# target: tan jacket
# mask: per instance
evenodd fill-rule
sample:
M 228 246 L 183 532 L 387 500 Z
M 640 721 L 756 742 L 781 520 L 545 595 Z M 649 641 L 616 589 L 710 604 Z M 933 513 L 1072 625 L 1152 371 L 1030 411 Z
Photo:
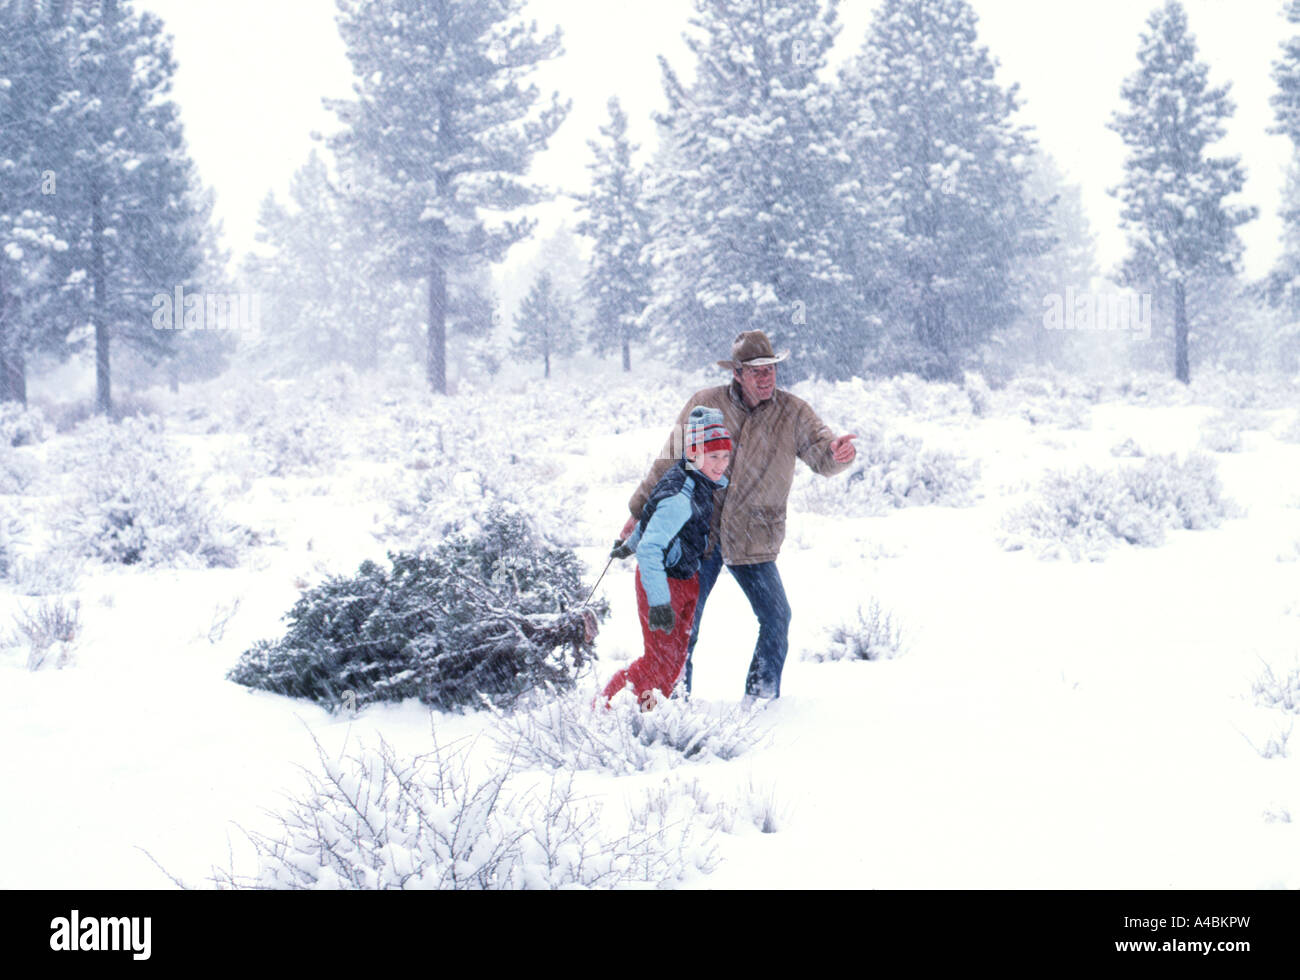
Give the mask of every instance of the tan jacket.
M 781 389 L 751 410 L 744 404 L 737 381 L 730 384 L 704 389 L 694 394 L 678 416 L 673 432 L 650 471 L 628 503 L 633 516 L 639 518 L 649 495 L 663 474 L 682 456 L 685 425 L 692 407 L 703 405 L 721 410 L 733 441 L 732 458 L 726 473 L 730 486 L 715 493 L 710 541 L 720 540 L 725 564 L 740 565 L 775 561 L 785 536 L 786 506 L 798 458 L 825 477 L 845 471 L 852 463 L 835 463 L 830 446 L 835 436 L 805 401 Z

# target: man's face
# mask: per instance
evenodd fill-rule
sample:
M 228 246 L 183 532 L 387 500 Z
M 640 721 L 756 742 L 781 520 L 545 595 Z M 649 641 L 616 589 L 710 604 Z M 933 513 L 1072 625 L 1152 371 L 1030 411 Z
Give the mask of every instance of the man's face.
M 775 388 L 776 364 L 757 366 L 744 365 L 735 373 L 740 385 L 747 404 L 754 405 L 771 397 Z

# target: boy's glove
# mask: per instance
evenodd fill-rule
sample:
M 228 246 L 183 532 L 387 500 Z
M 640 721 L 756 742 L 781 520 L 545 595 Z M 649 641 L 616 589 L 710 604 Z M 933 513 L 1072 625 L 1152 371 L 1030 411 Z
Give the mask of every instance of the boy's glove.
M 611 558 L 625 559 L 635 553 L 634 550 L 626 546 L 625 539 L 619 539 L 614 542 L 614 545 L 610 553 Z
M 666 633 L 670 633 L 674 627 L 675 616 L 671 605 L 650 606 L 648 614 L 648 625 L 651 630 L 659 630 Z

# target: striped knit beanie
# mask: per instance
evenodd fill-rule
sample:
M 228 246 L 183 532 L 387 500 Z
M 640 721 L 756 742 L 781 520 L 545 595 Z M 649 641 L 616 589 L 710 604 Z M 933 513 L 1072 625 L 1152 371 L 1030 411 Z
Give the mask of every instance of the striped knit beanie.
M 691 411 L 686 427 L 685 445 L 688 450 L 697 448 L 702 452 L 710 452 L 722 450 L 730 451 L 732 447 L 731 436 L 724 423 L 722 411 L 704 406 L 696 406 Z

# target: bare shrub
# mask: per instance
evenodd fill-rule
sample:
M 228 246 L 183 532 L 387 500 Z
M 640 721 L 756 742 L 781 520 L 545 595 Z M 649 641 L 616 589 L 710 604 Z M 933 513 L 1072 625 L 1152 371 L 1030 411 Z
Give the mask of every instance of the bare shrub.
M 620 884 L 671 884 L 689 872 L 691 865 L 705 872 L 712 866 L 693 857 L 700 831 L 651 818 L 638 822 L 622 837 L 608 837 L 603 830 L 599 806 L 576 798 L 569 775 L 555 776 L 543 792 L 515 793 L 508 766 L 481 782 L 468 776 L 465 751 L 435 747 L 433 752 L 403 761 L 382 738 L 378 750 L 363 750 L 340 761 L 330 760 L 316 741 L 322 775 L 305 770 L 310 788 L 276 816 L 281 826 L 277 834 L 246 833 L 258 855 L 258 871 L 252 876 L 238 876 L 233 869 L 214 869 L 213 880 L 220 888 L 359 889 L 519 889 L 614 886 Z
M 1267 737 L 1263 745 L 1258 745 L 1247 736 L 1243 735 L 1254 750 L 1264 759 L 1283 758 L 1289 757 L 1288 743 L 1293 729 L 1293 724 L 1284 731 L 1279 729 L 1271 735 Z
M 1252 690 L 1256 703 L 1264 706 L 1279 708 L 1289 713 L 1300 714 L 1300 663 L 1299 662 L 1280 677 L 1269 664 L 1265 664 L 1263 673 L 1253 683 Z
M 859 604 L 854 620 L 834 626 L 829 632 L 829 646 L 826 650 L 804 652 L 804 659 L 819 662 L 845 660 L 869 660 L 891 659 L 900 655 L 902 648 L 902 632 L 890 613 L 886 613 L 874 597 L 865 608 Z
M 74 645 L 81 631 L 79 600 L 74 599 L 69 604 L 61 598 L 52 600 L 43 600 L 33 608 L 20 610 L 15 616 L 16 640 L 28 646 L 27 667 L 31 670 L 38 670 L 46 666 L 64 667 L 71 663 Z
M 84 567 L 84 559 L 67 547 L 55 546 L 34 557 L 14 556 L 9 571 L 10 580 L 17 594 L 29 596 L 45 596 L 71 592 L 76 588 Z
M 653 710 L 642 712 L 629 690 L 614 696 L 609 709 L 593 705 L 593 691 L 554 698 L 535 699 L 531 705 L 498 717 L 496 740 L 522 765 L 565 770 L 601 770 L 616 773 L 628 773 L 675 766 L 684 760 L 732 759 L 753 747 L 762 736 L 753 711 L 743 706 L 713 704 L 696 700 L 660 699 Z

